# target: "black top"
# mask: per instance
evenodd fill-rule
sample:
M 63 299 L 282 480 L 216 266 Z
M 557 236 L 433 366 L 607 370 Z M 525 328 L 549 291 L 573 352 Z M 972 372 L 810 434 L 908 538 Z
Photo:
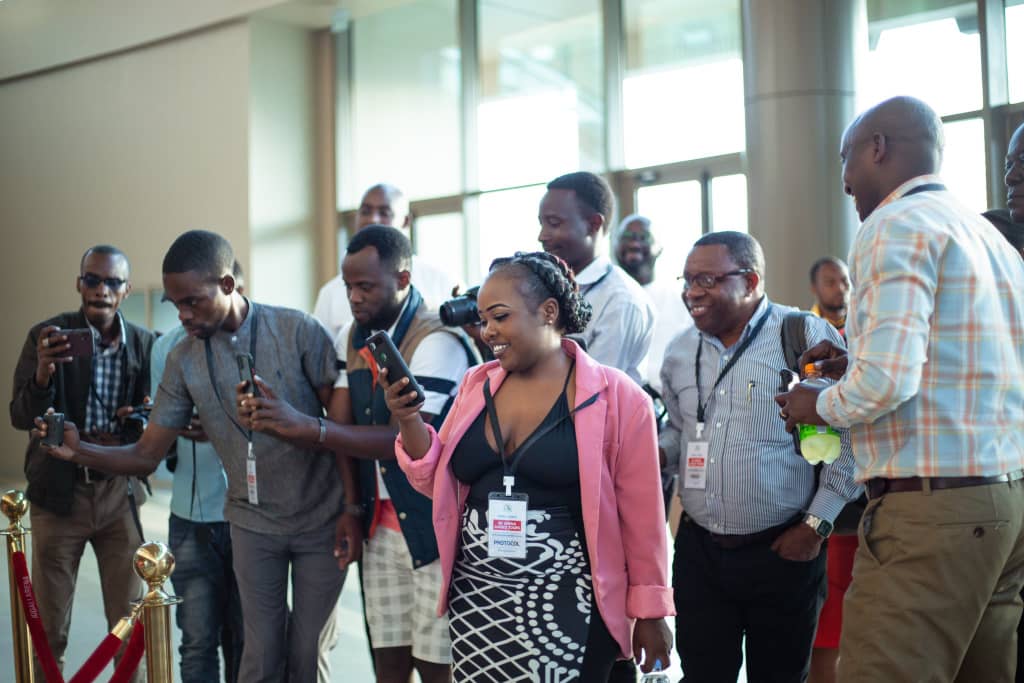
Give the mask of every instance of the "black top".
M 522 455 L 516 471 L 513 492 L 529 494 L 529 509 L 540 509 L 568 506 L 571 510 L 580 508 L 580 493 L 578 452 L 573 421 L 569 419 L 570 411 L 566 390 L 572 370 L 571 366 L 563 389 L 548 414 L 534 432 L 554 426 Z M 481 413 L 462 438 L 452 455 L 451 464 L 454 475 L 462 483 L 470 487 L 468 504 L 475 506 L 487 506 L 489 492 L 504 492 L 502 481 L 504 470 L 500 455 L 487 442 L 485 431 L 486 410 Z M 518 449 L 507 457 L 512 458 L 520 455 Z

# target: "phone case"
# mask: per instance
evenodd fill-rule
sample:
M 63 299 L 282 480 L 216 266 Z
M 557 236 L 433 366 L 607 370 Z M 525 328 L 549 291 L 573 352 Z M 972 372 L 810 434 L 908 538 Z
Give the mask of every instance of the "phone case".
M 425 397 L 422 389 L 412 374 L 405 361 L 395 346 L 389 334 L 384 331 L 379 331 L 369 337 L 367 343 L 371 350 L 379 368 L 387 369 L 388 382 L 392 383 L 404 378 L 409 378 L 410 382 L 399 395 L 405 395 L 414 390 L 417 395 L 415 403 L 422 403 Z
M 44 420 L 47 425 L 47 434 L 42 443 L 49 446 L 60 446 L 63 444 L 64 422 L 64 413 L 44 414 Z
M 239 372 L 240 380 L 248 382 L 251 393 L 259 398 L 260 394 L 259 390 L 255 382 L 255 378 L 253 370 L 253 359 L 249 353 L 238 353 L 236 356 Z
M 62 330 L 55 333 L 67 336 L 67 343 L 69 344 L 68 355 L 72 357 L 91 357 L 94 351 L 93 342 L 93 336 L 91 330 L 87 328 Z

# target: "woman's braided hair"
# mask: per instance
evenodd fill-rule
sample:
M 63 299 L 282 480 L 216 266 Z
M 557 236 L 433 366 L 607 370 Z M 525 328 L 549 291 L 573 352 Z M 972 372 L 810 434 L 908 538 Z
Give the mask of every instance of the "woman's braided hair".
M 514 256 L 495 259 L 490 266 L 490 273 L 500 270 L 515 269 L 521 274 L 522 291 L 530 305 L 536 307 L 549 298 L 554 298 L 559 304 L 559 315 L 556 324 L 565 334 L 577 334 L 583 332 L 592 317 L 592 306 L 583 298 L 571 269 L 565 261 L 554 255 L 544 252 L 516 252 Z

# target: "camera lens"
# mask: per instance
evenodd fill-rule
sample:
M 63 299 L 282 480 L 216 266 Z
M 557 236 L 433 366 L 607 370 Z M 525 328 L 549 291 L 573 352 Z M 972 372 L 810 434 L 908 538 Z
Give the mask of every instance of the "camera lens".
M 466 296 L 461 296 L 452 299 L 442 304 L 439 310 L 439 314 L 443 324 L 450 327 L 462 326 L 479 322 L 479 318 L 476 299 Z

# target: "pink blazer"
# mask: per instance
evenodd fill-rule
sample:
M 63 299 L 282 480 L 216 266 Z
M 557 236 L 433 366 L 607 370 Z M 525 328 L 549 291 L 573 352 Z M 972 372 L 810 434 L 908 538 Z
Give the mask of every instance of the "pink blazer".
M 562 340 L 564 350 L 576 359 L 576 404 L 599 392 L 598 401 L 574 415 L 578 449 L 583 520 L 597 606 L 610 632 L 620 646 L 622 657 L 632 657 L 631 631 L 636 618 L 657 618 L 674 615 L 673 596 L 669 582 L 664 510 L 660 482 L 656 431 L 650 399 L 626 374 L 597 363 L 570 340 Z M 404 450 L 400 436 L 396 442 L 396 456 L 413 487 L 433 499 L 433 519 L 444 580 L 438 604 L 438 615 L 444 615 L 454 562 L 458 551 L 461 516 L 469 490 L 455 479 L 449 463 L 454 449 L 484 407 L 482 385 L 489 376 L 492 392 L 496 392 L 506 375 L 496 360 L 468 370 L 449 413 L 438 434 L 428 425 L 432 445 L 424 457 L 413 461 Z

